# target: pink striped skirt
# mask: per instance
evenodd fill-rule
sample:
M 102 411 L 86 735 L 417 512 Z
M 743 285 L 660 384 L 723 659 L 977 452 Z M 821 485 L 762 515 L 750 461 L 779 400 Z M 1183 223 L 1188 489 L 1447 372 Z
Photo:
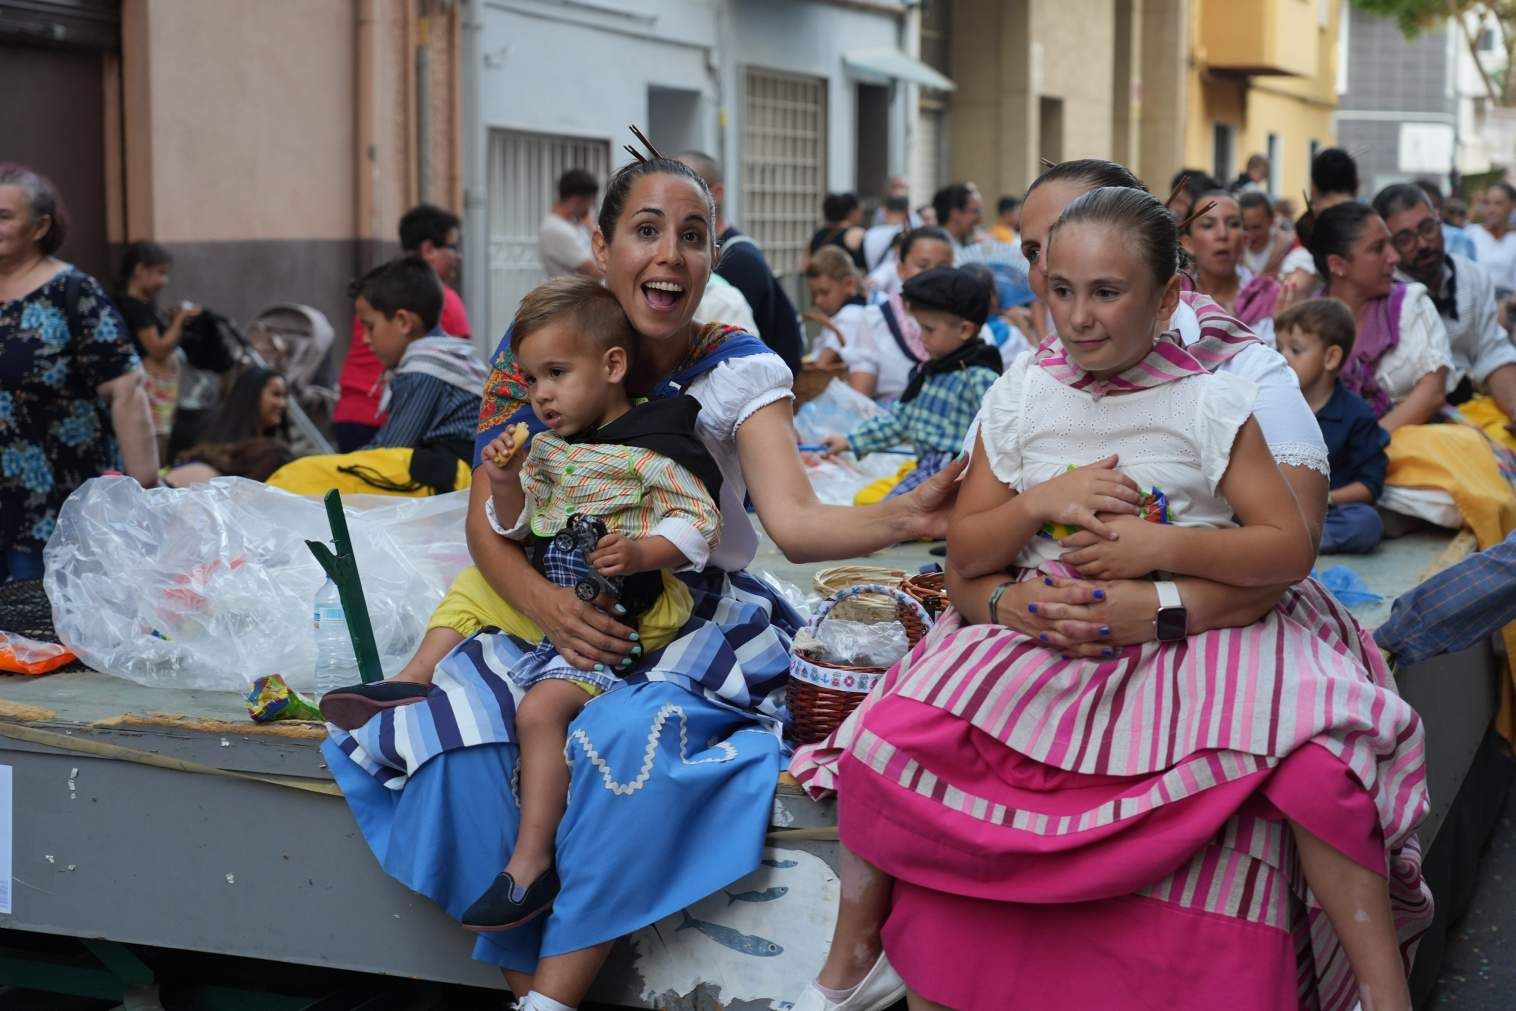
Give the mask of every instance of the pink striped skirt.
M 1132 647 L 1108 661 L 1063 660 L 1016 632 L 994 626 L 963 626 L 954 612 L 946 617 L 831 740 L 798 753 L 791 771 L 815 793 L 838 787 L 843 842 L 898 880 L 885 946 L 913 990 L 957 1009 L 1012 1007 L 1036 993 L 1038 1007 L 1352 1008 L 1357 986 L 1331 928 L 1303 885 L 1286 819 L 1294 820 L 1362 865 L 1388 877 L 1406 960 L 1431 916 L 1414 828 L 1427 809 L 1419 720 L 1396 694 L 1378 651 L 1342 608 L 1314 583 L 1292 590 L 1270 616 L 1251 627 L 1203 634 L 1181 644 Z

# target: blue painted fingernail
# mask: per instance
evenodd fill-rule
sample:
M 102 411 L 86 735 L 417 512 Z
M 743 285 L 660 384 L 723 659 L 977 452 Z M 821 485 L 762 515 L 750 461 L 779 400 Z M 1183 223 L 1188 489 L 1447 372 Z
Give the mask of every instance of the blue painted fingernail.
M 1107 657 L 1114 655 L 1114 650 L 1108 647 L 1107 647 L 1102 650 L 1102 656 Z
M 632 656 L 638 656 L 642 655 L 643 649 L 642 645 L 637 645 L 632 648 L 630 652 Z
M 606 666 L 602 663 L 597 662 L 594 666 L 594 671 L 604 671 Z
M 1107 636 L 1111 634 L 1111 628 L 1107 625 L 1102 625 L 1100 628 L 1100 634 L 1103 636 Z
M 1099 589 L 1093 590 L 1093 595 L 1096 600 L 1104 600 L 1106 595 L 1104 591 Z
M 635 642 L 640 640 L 639 634 L 635 632 L 631 632 L 629 637 L 631 641 Z
M 632 659 L 628 658 L 622 661 L 616 665 L 618 669 L 627 667 L 632 664 Z
M 1040 633 L 1039 638 L 1041 641 L 1045 642 L 1049 641 L 1049 637 L 1047 633 Z
M 627 609 L 622 605 L 618 603 L 614 605 L 614 611 L 618 614 L 623 615 L 627 613 Z
M 1034 614 L 1038 612 L 1038 605 L 1035 603 L 1031 603 L 1027 604 L 1029 612 Z
M 1044 577 L 1043 581 L 1045 585 L 1050 587 L 1054 585 L 1052 578 Z

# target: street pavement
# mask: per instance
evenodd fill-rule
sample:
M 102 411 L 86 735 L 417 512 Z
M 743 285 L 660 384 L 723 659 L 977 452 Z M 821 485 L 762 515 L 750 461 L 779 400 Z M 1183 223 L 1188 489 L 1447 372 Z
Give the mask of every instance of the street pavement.
M 1462 921 L 1454 927 L 1445 952 L 1443 965 L 1430 1007 L 1452 1011 L 1511 1011 L 1516 1008 L 1516 789 L 1508 794 L 1492 841 L 1481 861 L 1472 905 Z

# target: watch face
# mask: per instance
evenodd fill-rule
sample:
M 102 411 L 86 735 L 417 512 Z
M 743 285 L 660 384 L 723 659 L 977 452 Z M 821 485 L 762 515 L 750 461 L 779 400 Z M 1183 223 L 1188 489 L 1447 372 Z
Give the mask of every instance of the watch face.
M 1187 611 L 1182 607 L 1160 609 L 1157 613 L 1157 638 L 1161 641 L 1175 641 L 1186 638 L 1187 632 Z

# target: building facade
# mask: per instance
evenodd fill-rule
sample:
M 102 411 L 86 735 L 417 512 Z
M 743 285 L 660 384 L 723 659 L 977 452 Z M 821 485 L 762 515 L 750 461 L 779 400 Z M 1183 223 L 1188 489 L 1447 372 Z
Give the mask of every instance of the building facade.
M 951 176 L 976 181 L 987 195 L 1022 193 L 1044 163 L 1083 157 L 1111 158 L 1132 167 L 1154 191 L 1166 191 L 1170 177 L 1182 166 L 1200 168 L 1227 182 L 1239 175 L 1250 153 L 1266 154 L 1274 167 L 1270 188 L 1276 195 L 1298 195 L 1307 184 L 1311 156 L 1332 141 L 1331 115 L 1338 95 L 1338 32 L 1344 0 L 1085 0 L 1077 4 L 1047 0 L 927 0 L 922 37 L 945 36 L 948 61 L 939 68 L 958 85 L 947 103 Z
M 1309 166 L 1316 152 L 1335 143 L 1332 117 L 1341 89 L 1340 29 L 1349 3 L 1345 0 L 1194 0 L 1188 5 L 1190 52 L 1186 89 L 1185 166 L 1205 169 L 1224 183 L 1237 178 L 1253 153 L 1268 156 L 1272 168 L 1268 189 L 1276 197 L 1289 197 L 1302 209 L 1302 198 L 1309 185 Z
M 1417 178 L 1435 179 L 1446 190 L 1450 172 L 1456 165 L 1459 132 L 1458 57 L 1462 41 L 1445 25 L 1407 40 L 1394 21 L 1353 8 L 1346 31 L 1346 88 L 1334 118 L 1340 144 L 1358 160 L 1362 196 L 1367 198 L 1387 184 Z
M 822 200 L 829 191 L 854 190 L 867 197 L 882 194 L 888 175 L 909 171 L 920 79 L 952 86 L 919 62 L 919 4 L 890 0 L 662 0 L 627 2 L 524 0 L 461 3 L 464 14 L 464 108 L 468 235 L 486 238 L 467 259 L 467 288 L 488 298 L 469 297 L 470 310 L 496 334 L 504 328 L 521 296 L 542 278 L 537 250 L 537 229 L 554 198 L 556 178 L 568 167 L 583 167 L 603 180 L 627 158 L 628 124 L 638 124 L 664 153 L 700 149 L 724 166 L 727 216 L 759 241 L 777 272 L 793 272 L 819 219 Z
M 190 299 L 244 322 L 272 303 L 303 302 L 327 313 L 345 348 L 349 280 L 398 246 L 396 224 L 403 210 L 422 199 L 457 208 L 463 198 L 458 118 L 458 11 L 450 0 L 195 0 L 0 0 L 0 94 L 27 96 L 24 102 L 0 102 L 0 134 L 8 138 L 4 157 L 27 163 L 54 178 L 71 213 L 74 234 L 61 254 L 110 283 L 124 243 L 145 238 L 163 244 L 175 258 L 167 300 Z

